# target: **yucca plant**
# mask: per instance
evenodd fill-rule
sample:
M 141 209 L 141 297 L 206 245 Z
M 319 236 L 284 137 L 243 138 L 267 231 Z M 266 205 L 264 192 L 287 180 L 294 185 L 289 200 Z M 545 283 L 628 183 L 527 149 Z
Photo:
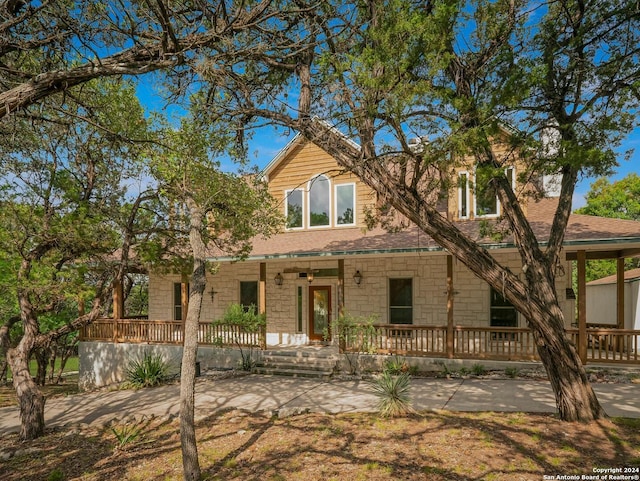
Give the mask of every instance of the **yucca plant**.
M 115 448 L 117 450 L 123 451 L 140 436 L 142 430 L 142 426 L 135 424 L 127 424 L 122 425 L 118 426 L 112 426 L 111 430 L 115 437 L 117 441 Z
M 383 371 L 380 375 L 374 378 L 371 382 L 375 394 L 379 399 L 378 404 L 378 408 L 381 415 L 387 417 L 401 416 L 411 412 L 409 392 L 411 376 L 406 372 L 399 375 L 394 375 L 387 371 Z
M 145 352 L 143 356 L 129 362 L 126 373 L 128 382 L 135 387 L 148 387 L 161 384 L 167 380 L 169 366 L 161 354 L 155 353 Z

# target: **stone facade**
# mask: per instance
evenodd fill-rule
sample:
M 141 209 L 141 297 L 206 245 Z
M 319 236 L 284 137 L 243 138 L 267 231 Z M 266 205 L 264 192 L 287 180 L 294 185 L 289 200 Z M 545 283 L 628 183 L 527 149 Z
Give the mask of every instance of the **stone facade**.
M 389 278 L 411 278 L 413 282 L 413 325 L 447 326 L 447 256 L 440 251 L 420 254 L 370 255 L 344 256 L 344 311 L 353 316 L 374 316 L 383 324 L 389 323 Z M 338 258 L 287 259 L 266 261 L 266 289 L 267 345 L 306 344 L 309 340 L 309 286 L 328 286 L 331 290 L 331 311 L 334 318 L 339 311 L 338 298 L 338 276 L 323 277 L 316 275 L 311 283 L 297 272 L 307 270 L 318 271 L 338 268 Z M 220 319 L 229 304 L 240 302 L 240 281 L 259 281 L 260 262 L 254 261 L 221 263 L 214 275 L 209 275 L 202 308 L 202 321 Z M 490 288 L 486 283 L 475 276 L 461 262 L 453 261 L 454 304 L 454 325 L 469 327 L 489 327 L 490 303 Z M 149 318 L 155 320 L 172 320 L 173 306 L 173 283 L 180 282 L 179 276 L 163 276 L 151 274 L 149 285 Z M 575 314 L 573 301 L 565 299 L 564 292 L 571 284 L 570 263 L 566 264 L 564 273 L 558 276 L 558 291 L 568 328 Z M 497 259 L 517 274 L 521 271 L 517 252 L 504 249 L 494 253 Z M 356 270 L 362 274 L 361 284 L 357 285 L 352 278 Z M 277 274 L 282 274 L 283 283 L 279 286 L 273 281 Z M 518 327 L 526 327 L 524 319 L 519 316 Z M 302 294 L 300 307 L 298 296 L 299 287 Z M 210 294 L 214 291 L 213 302 Z

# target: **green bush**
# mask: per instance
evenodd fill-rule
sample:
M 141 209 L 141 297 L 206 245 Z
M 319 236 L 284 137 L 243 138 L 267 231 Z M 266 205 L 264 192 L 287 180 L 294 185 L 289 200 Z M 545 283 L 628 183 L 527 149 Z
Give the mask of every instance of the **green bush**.
M 241 368 L 246 371 L 250 371 L 254 367 L 255 363 L 253 352 L 255 345 L 246 345 L 245 333 L 258 333 L 266 324 L 266 316 L 263 314 L 258 314 L 256 306 L 252 305 L 248 307 L 235 303 L 228 306 L 224 313 L 223 318 L 213 323 L 214 325 L 227 326 L 235 326 L 239 329 L 233 330 L 233 342 L 239 349 L 241 357 Z
M 479 363 L 472 364 L 471 371 L 474 375 L 479 376 L 485 375 L 487 371 L 483 365 Z
M 410 374 L 405 372 L 399 375 L 394 375 L 387 371 L 383 371 L 380 375 L 374 378 L 371 382 L 375 395 L 379 398 L 378 407 L 381 415 L 386 416 L 399 416 L 407 414 L 411 412 L 409 393 L 410 383 Z
M 46 477 L 47 481 L 64 481 L 65 477 L 61 470 L 56 468 Z
M 514 367 L 508 367 L 506 368 L 505 369 L 505 373 L 508 377 L 513 378 L 517 377 L 519 372 L 518 368 Z
M 417 366 L 411 365 L 403 358 L 394 355 L 392 358 L 385 360 L 383 370 L 388 372 L 393 375 L 398 375 L 403 373 L 416 374 L 418 370 Z
M 145 352 L 143 356 L 129 362 L 126 373 L 127 380 L 133 387 L 146 387 L 155 386 L 164 383 L 168 377 L 169 364 L 160 354 Z
M 115 437 L 117 442 L 115 449 L 123 451 L 124 450 L 139 437 L 142 431 L 142 426 L 138 424 L 131 424 L 127 423 L 119 426 L 112 426 L 111 430 Z

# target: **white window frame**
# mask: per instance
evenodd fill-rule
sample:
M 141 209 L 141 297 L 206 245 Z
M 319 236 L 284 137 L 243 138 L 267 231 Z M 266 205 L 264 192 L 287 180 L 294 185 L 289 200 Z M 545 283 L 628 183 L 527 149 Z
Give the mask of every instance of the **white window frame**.
M 314 176 L 308 181 L 307 188 L 307 217 L 306 215 L 308 229 L 324 229 L 332 227 L 332 190 L 331 181 L 329 177 L 324 174 L 319 174 Z M 321 177 L 325 179 L 328 184 L 328 188 L 329 200 L 328 210 L 327 214 L 329 218 L 327 224 L 321 225 L 311 226 L 311 198 L 310 200 L 311 193 L 311 189 L 315 181 Z
M 474 171 L 474 185 L 473 192 L 474 216 L 477 218 L 498 218 L 501 214 L 501 204 L 496 194 L 496 214 L 478 214 L 478 210 L 477 197 L 477 176 Z M 515 189 L 515 166 L 509 166 L 504 169 L 505 176 L 509 177 L 508 172 L 511 170 L 511 185 L 512 189 Z
M 333 201 L 334 205 L 334 211 L 335 227 L 350 227 L 356 225 L 356 183 L 345 183 L 343 184 L 334 184 L 334 197 Z M 350 187 L 353 195 L 353 202 L 352 206 L 353 214 L 353 222 L 346 224 L 338 224 L 339 213 L 338 210 L 338 189 L 343 187 Z
M 460 219 L 468 219 L 470 216 L 470 210 L 471 205 L 470 198 L 470 176 L 468 171 L 459 171 L 458 174 L 458 215 Z M 464 190 L 466 195 L 466 200 L 464 206 L 466 211 L 466 215 L 462 215 L 463 199 L 463 189 L 460 185 L 460 179 L 464 175 L 466 179 Z
M 295 189 L 291 189 L 285 190 L 285 200 L 284 204 L 285 216 L 285 230 L 300 230 L 305 228 L 305 194 L 304 189 L 297 188 Z M 293 192 L 301 192 L 302 208 L 302 225 L 299 227 L 289 227 L 287 224 L 288 215 L 288 211 L 289 201 L 288 203 L 289 195 Z

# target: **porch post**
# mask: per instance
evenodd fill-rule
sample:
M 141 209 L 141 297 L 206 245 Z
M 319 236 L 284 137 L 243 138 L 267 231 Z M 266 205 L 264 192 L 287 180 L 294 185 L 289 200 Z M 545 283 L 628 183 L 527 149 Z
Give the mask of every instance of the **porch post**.
M 122 283 L 118 280 L 114 280 L 112 291 L 113 307 L 113 319 L 121 319 L 124 314 L 124 309 L 123 288 Z
M 453 258 L 451 255 L 447 255 L 447 329 L 446 350 L 448 359 L 454 357 L 454 297 L 453 272 Z
M 185 319 L 186 321 L 188 311 L 189 299 L 188 285 L 188 280 L 187 276 L 183 276 L 181 280 L 181 304 L 183 327 Z
M 624 271 L 625 265 L 625 261 L 624 257 L 619 257 L 617 260 L 617 279 L 616 283 L 617 291 L 617 329 L 625 329 L 625 275 Z
M 587 343 L 586 320 L 586 252 L 582 250 L 577 252 L 578 284 L 578 324 L 579 328 L 578 339 L 578 353 L 584 366 L 587 362 Z
M 263 314 L 266 315 L 266 289 L 267 271 L 265 262 L 261 262 L 259 268 L 258 300 L 258 308 L 259 314 Z M 264 326 L 262 338 L 260 341 L 262 350 L 266 350 L 266 326 Z
M 266 314 L 266 263 L 261 261 L 259 268 L 259 277 L 258 308 L 258 314 Z
M 344 259 L 338 259 L 338 277 L 337 294 L 338 316 L 344 316 L 344 306 L 345 302 L 344 295 L 344 280 L 345 276 L 344 263 Z

